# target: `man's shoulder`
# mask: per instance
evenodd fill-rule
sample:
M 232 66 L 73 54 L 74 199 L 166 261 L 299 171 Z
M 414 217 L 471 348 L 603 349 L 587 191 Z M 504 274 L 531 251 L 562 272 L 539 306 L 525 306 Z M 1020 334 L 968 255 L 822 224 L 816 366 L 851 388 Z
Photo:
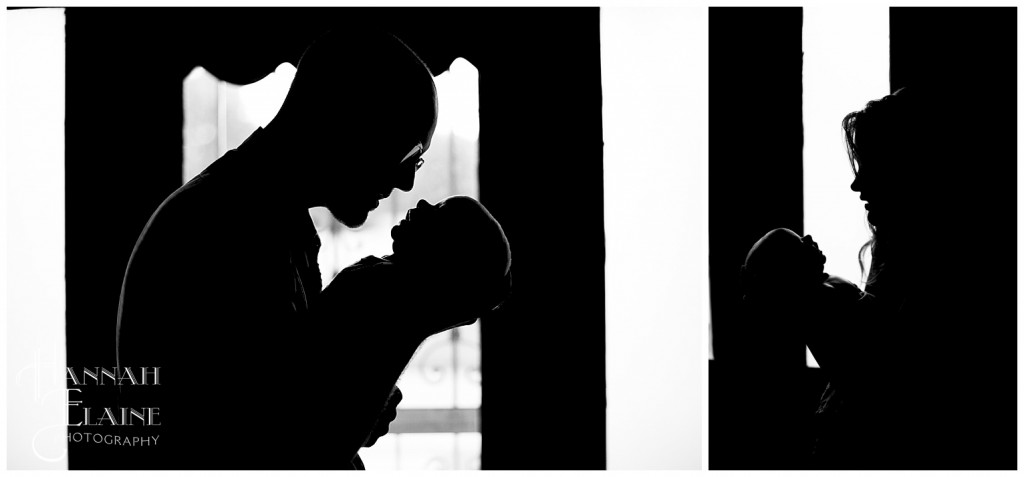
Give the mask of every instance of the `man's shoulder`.
M 216 222 L 209 220 L 217 214 L 220 207 L 214 195 L 209 193 L 203 179 L 197 178 L 174 191 L 158 206 L 151 216 L 142 233 L 141 240 L 152 240 L 166 235 L 185 236 L 189 230 L 199 228 L 207 229 Z
M 169 195 L 154 212 L 153 218 L 179 226 L 188 226 L 192 224 L 206 226 L 216 225 L 216 221 L 204 224 L 205 219 L 227 219 L 232 215 L 242 215 L 248 210 L 243 203 L 245 195 L 240 186 L 244 181 L 238 179 L 236 170 L 238 151 L 233 150 L 228 152 L 194 177 Z
M 245 214 L 251 212 L 241 205 L 237 196 L 226 182 L 204 171 L 166 197 L 151 215 L 139 236 L 134 254 L 143 254 L 152 258 L 156 255 L 168 260 L 176 260 L 184 263 L 196 260 L 204 260 L 210 253 L 215 253 L 226 259 L 236 251 L 244 253 L 237 244 L 251 243 L 256 239 L 250 238 L 240 239 L 246 226 L 253 223 L 252 219 L 244 218 Z

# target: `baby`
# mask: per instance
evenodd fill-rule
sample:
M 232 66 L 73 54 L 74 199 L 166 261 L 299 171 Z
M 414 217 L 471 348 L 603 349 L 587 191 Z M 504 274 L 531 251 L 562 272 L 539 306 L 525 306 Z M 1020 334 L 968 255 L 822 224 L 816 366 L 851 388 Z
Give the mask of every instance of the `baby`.
M 500 225 L 477 200 L 465 196 L 454 196 L 434 204 L 421 199 L 392 230 L 393 254 L 381 257 L 369 256 L 341 271 L 324 293 L 337 299 L 344 295 L 344 303 L 385 303 L 386 310 L 371 310 L 370 314 L 391 322 L 392 331 L 423 340 L 433 334 L 472 322 L 501 303 L 511 290 L 509 243 Z
M 769 232 L 756 242 L 750 250 L 741 271 L 744 300 L 772 300 L 798 298 L 796 295 L 812 291 L 830 277 L 822 270 L 826 259 L 810 235 L 801 237 L 790 229 L 779 228 Z
M 822 337 L 837 332 L 846 318 L 864 300 L 865 294 L 855 285 L 839 277 L 826 274 L 823 269 L 826 259 L 810 235 L 802 237 L 788 229 L 780 228 L 769 232 L 753 245 L 741 270 L 741 285 L 746 319 L 744 326 L 749 342 L 744 345 L 753 352 L 760 353 L 760 361 L 767 362 L 780 353 L 794 351 L 778 359 L 798 365 L 803 362 L 802 344 L 809 345 L 820 365 L 824 366 L 829 359 L 830 348 L 821 346 Z M 782 346 L 783 341 L 795 345 Z
M 346 346 L 358 348 L 361 355 L 347 370 L 375 375 L 373 394 L 385 405 L 373 421 L 361 421 L 352 427 L 369 431 L 363 447 L 368 447 L 388 430 L 389 423 L 396 417 L 396 407 L 402 395 L 393 384 L 419 344 L 433 334 L 471 323 L 499 306 L 511 292 L 510 250 L 508 241 L 500 225 L 477 200 L 463 196 L 454 196 L 432 205 L 423 199 L 392 230 L 393 254 L 382 257 L 369 256 L 341 271 L 318 298 L 335 302 L 323 308 L 345 311 L 338 322 L 346 335 L 360 337 Z M 331 333 L 329 327 L 321 333 Z M 358 406 L 371 405 L 366 401 Z

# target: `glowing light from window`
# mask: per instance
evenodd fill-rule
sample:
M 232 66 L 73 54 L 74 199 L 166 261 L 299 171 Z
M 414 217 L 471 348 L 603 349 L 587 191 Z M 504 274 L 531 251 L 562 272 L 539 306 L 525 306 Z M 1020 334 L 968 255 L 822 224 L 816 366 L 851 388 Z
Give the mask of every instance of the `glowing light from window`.
M 239 99 L 239 109 L 248 122 L 264 128 L 276 114 L 283 103 L 297 69 L 289 63 L 281 63 L 276 70 L 257 82 L 239 87 L 238 91 Z
M 479 134 L 479 75 L 477 69 L 469 62 L 462 58 L 458 58 L 453 61 L 448 71 L 439 75 L 435 82 L 439 97 L 445 98 L 441 113 L 451 118 L 451 129 L 452 133 L 465 139 L 476 140 Z
M 805 233 L 811 234 L 827 257 L 826 271 L 860 284 L 861 275 L 857 257 L 860 248 L 870 237 L 865 220 L 863 204 L 849 186 L 853 179 L 843 140 L 841 120 L 847 113 L 864 108 L 867 101 L 881 97 L 889 92 L 888 9 L 883 6 L 831 6 L 825 7 L 805 7 L 803 34 L 804 65 L 803 70 L 803 119 L 805 139 L 803 158 L 804 222 Z M 808 350 L 808 366 L 818 366 Z

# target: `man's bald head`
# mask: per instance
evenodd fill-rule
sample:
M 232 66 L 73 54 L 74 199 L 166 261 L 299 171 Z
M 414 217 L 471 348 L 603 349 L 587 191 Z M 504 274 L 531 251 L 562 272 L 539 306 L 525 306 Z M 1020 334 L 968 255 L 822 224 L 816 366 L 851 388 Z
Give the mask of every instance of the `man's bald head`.
M 432 74 L 420 58 L 399 39 L 385 32 L 360 30 L 337 30 L 326 33 L 309 46 L 299 61 L 294 79 L 280 113 L 287 121 L 300 123 L 306 126 L 351 127 L 356 125 L 383 128 L 393 132 L 410 131 L 424 137 L 426 131 L 432 131 L 437 115 L 437 98 Z
M 378 31 L 347 30 L 328 32 L 310 45 L 299 61 L 295 77 L 280 111 L 267 129 L 281 150 L 288 154 L 288 163 L 308 206 L 326 206 L 337 219 L 350 226 L 360 226 L 373 209 L 396 188 L 407 191 L 412 189 L 420 157 L 430 144 L 437 118 L 437 97 L 431 72 L 412 50 L 393 35 Z

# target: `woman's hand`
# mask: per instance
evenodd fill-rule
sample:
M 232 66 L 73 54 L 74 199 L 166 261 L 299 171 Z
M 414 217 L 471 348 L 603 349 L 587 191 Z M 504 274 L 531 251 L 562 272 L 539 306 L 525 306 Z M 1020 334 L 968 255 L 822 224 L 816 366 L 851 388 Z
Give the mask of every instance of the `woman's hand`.
M 841 301 L 847 301 L 851 302 L 855 301 L 861 297 L 862 291 L 853 283 L 838 276 L 829 275 L 824 284 L 830 296 Z

